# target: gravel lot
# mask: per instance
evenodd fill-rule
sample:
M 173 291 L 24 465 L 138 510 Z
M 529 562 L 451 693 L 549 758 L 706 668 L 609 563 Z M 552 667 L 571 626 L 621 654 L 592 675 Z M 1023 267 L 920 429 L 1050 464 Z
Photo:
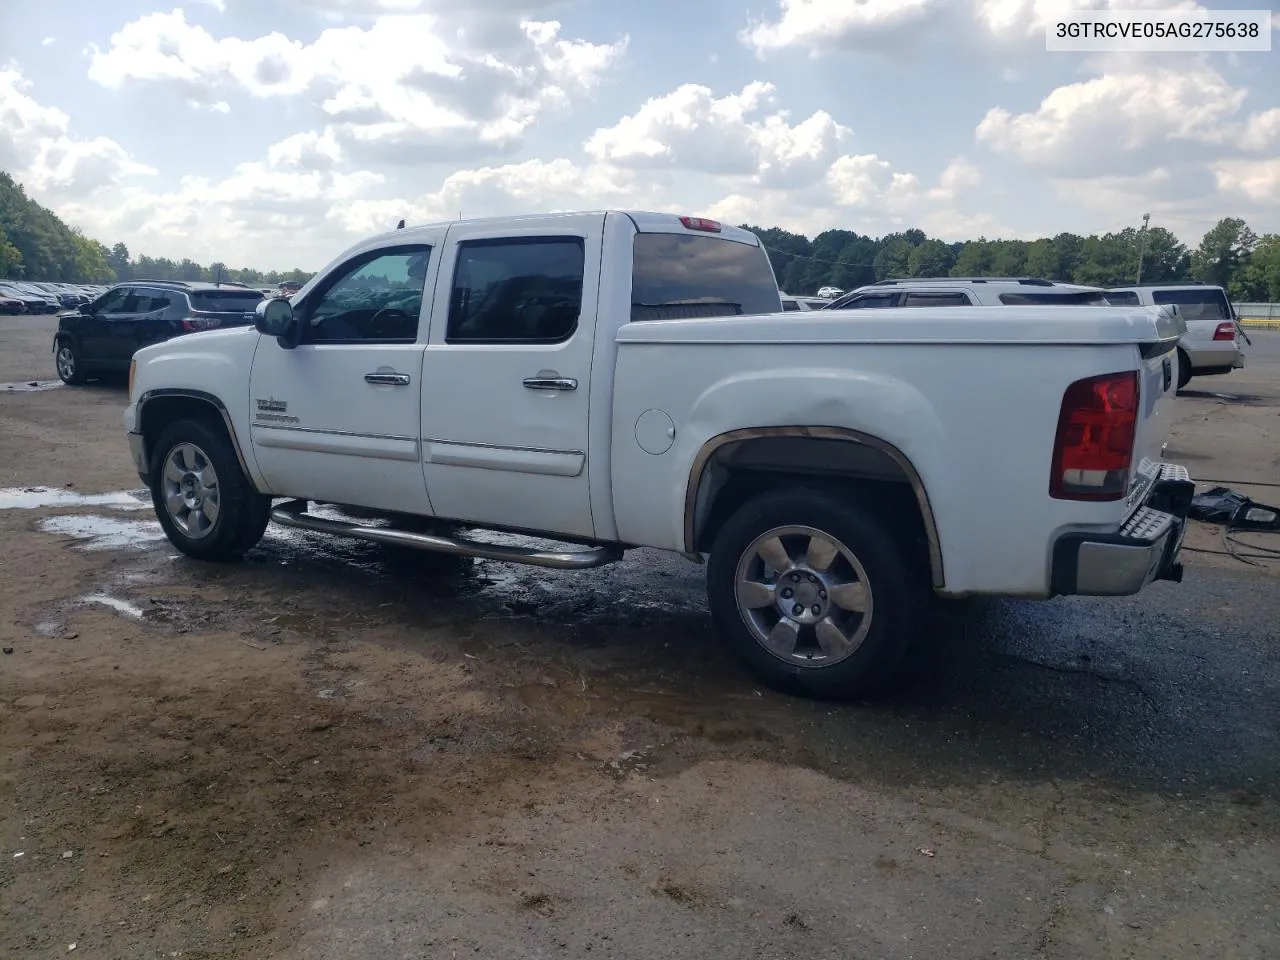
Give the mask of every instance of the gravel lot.
M 1119 601 L 967 602 L 939 612 L 928 659 L 892 701 L 841 708 L 789 699 L 756 689 L 710 635 L 698 566 L 646 552 L 591 574 L 559 574 L 425 557 L 411 563 L 374 547 L 276 531 L 240 565 L 201 565 L 174 555 L 137 491 L 120 421 L 123 387 L 29 388 L 53 379 L 50 317 L 0 319 L 0 802 L 0 956 L 148 958 L 695 958 L 1277 958 L 1280 946 L 1280 563 L 1232 559 L 1212 527 L 1190 533 L 1187 580 Z M 1193 382 L 1180 399 L 1169 453 L 1205 480 L 1225 479 L 1264 502 L 1278 503 L 1280 476 L 1280 333 L 1255 332 L 1246 370 Z

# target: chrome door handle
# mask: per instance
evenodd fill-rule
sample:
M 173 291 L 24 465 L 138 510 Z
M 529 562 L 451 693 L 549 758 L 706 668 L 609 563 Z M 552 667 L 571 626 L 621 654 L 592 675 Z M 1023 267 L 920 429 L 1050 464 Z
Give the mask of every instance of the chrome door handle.
M 546 377 L 530 377 L 523 380 L 523 384 L 526 388 L 540 390 L 572 391 L 577 389 L 578 381 L 572 378 Z
M 370 373 L 363 375 L 366 383 L 384 385 L 408 385 L 412 382 L 410 375 L 401 373 Z

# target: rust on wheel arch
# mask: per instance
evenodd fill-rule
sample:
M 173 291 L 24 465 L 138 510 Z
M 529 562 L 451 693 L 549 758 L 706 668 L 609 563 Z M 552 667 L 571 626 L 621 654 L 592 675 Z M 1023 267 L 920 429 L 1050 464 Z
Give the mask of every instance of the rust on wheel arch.
M 692 464 L 685 500 L 684 538 L 685 552 L 695 553 L 695 516 L 697 497 L 707 464 L 719 449 L 731 443 L 759 438 L 794 437 L 841 440 L 865 445 L 884 453 L 900 468 L 908 479 L 920 509 L 926 533 L 933 586 L 940 589 L 945 584 L 941 551 L 934 517 L 927 493 L 918 473 L 907 457 L 895 446 L 871 435 L 847 428 L 797 425 L 738 429 L 713 437 L 702 446 Z

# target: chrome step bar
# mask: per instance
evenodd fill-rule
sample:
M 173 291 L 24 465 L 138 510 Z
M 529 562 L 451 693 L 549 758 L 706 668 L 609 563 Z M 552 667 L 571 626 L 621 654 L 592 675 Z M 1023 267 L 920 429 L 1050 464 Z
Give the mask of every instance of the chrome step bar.
M 275 506 L 270 513 L 272 521 L 288 527 L 439 553 L 567 570 L 586 569 L 597 567 L 620 560 L 624 551 L 617 546 L 603 546 L 574 551 L 542 551 L 503 545 L 486 543 L 459 537 L 449 537 L 378 527 L 307 515 L 307 501 L 291 500 Z

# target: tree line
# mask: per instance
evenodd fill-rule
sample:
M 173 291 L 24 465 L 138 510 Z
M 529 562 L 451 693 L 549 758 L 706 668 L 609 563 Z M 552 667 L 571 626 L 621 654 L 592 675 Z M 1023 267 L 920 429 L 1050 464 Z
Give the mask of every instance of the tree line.
M 1223 286 L 1234 301 L 1280 302 L 1280 234 L 1256 235 L 1242 219 L 1224 218 L 1209 230 L 1195 249 L 1189 249 L 1164 227 L 1141 230 L 1133 227 L 1099 236 L 1084 236 L 1068 233 L 1032 241 L 995 239 L 948 243 L 913 229 L 876 238 L 845 230 L 827 230 L 813 239 L 775 227 L 742 226 L 758 234 L 766 247 L 781 289 L 794 294 L 810 294 L 827 284 L 848 290 L 882 280 L 915 277 L 1029 276 L 1093 286 L 1112 286 L 1137 282 L 1141 258 L 1141 282 L 1171 282 L 1193 280 Z
M 956 276 L 1031 276 L 1095 286 L 1135 283 L 1141 258 L 1141 278 L 1145 283 L 1196 280 L 1223 286 L 1234 301 L 1280 302 L 1280 234 L 1256 235 L 1242 219 L 1224 218 L 1208 231 L 1195 249 L 1190 249 L 1165 228 L 1129 229 L 1085 237 L 1069 233 L 1032 241 L 983 239 L 947 243 L 916 228 L 875 238 L 847 230 L 831 229 L 812 238 L 777 227 L 744 226 L 761 236 L 782 289 L 795 294 L 810 293 L 830 284 L 847 290 L 889 278 Z M 109 247 L 85 235 L 30 198 L 9 174 L 0 171 L 0 278 L 81 283 L 107 283 L 131 279 L 232 280 L 257 286 L 310 279 L 308 270 L 265 271 L 162 257 L 132 256 L 123 242 Z
M 23 187 L 6 172 L 0 171 L 0 279 L 11 279 L 76 283 L 111 283 L 130 279 L 235 281 L 257 286 L 272 285 L 287 281 L 305 282 L 312 273 L 299 269 L 284 271 L 263 271 L 251 268 L 231 268 L 222 263 L 203 265 L 189 259 L 176 260 L 166 257 L 132 256 L 124 243 L 116 243 L 111 247 L 85 236 L 79 228 L 68 225 L 55 214 L 27 196 Z

